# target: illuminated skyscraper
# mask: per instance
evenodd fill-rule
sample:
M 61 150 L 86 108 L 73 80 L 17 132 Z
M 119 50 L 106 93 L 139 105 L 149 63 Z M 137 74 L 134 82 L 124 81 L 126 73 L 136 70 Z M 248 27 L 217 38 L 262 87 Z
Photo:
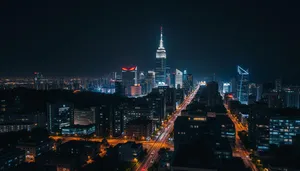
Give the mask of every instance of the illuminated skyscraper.
M 183 74 L 180 70 L 176 69 L 175 83 L 175 87 L 178 88 L 182 88 L 183 86 Z
M 123 67 L 122 70 L 122 81 L 123 85 L 125 88 L 125 96 L 130 96 L 131 94 L 131 86 L 135 86 L 133 85 L 137 84 L 137 66 L 133 66 L 135 67 Z
M 222 91 L 224 94 L 230 92 L 230 85 L 231 87 L 230 83 L 226 82 L 223 83 L 223 87 Z
M 160 43 L 156 53 L 156 57 L 155 72 L 155 80 L 156 86 L 163 85 L 167 84 L 166 83 L 166 51 L 163 45 L 163 37 L 162 28 L 161 26 Z
M 245 70 L 239 66 L 237 68 L 238 73 L 237 78 L 238 76 L 237 83 L 237 97 L 239 101 L 243 104 L 248 104 L 249 88 L 249 74 L 248 70 Z

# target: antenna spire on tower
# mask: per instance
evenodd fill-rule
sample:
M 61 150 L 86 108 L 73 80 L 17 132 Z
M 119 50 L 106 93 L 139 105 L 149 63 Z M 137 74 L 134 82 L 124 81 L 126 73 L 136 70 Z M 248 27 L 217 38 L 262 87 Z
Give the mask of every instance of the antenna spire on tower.
M 163 29 L 161 25 L 160 30 L 161 30 L 160 39 L 160 43 L 159 48 L 163 48 Z

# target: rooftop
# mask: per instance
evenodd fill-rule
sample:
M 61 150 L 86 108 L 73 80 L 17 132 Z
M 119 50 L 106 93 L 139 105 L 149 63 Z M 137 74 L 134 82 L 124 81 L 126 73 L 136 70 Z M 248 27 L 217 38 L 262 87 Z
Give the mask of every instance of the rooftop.
M 216 164 L 214 158 L 213 152 L 211 148 L 207 148 L 207 146 L 206 145 L 196 144 L 192 144 L 190 145 L 181 145 L 175 153 L 174 159 L 172 163 L 173 168 L 174 167 L 180 167 L 197 168 L 210 169 L 214 169 L 216 168 Z
M 152 123 L 152 121 L 147 119 L 137 118 L 139 119 L 132 120 L 127 123 L 127 125 L 147 125 Z
M 100 143 L 100 142 L 83 141 L 72 140 L 70 141 L 69 141 L 59 146 L 59 148 L 63 148 L 66 147 L 71 148 L 86 147 L 94 147 L 101 144 Z

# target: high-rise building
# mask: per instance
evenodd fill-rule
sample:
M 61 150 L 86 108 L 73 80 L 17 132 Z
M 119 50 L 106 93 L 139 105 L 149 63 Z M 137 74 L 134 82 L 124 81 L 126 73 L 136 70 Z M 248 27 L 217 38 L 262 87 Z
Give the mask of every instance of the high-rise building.
M 123 67 L 122 70 L 122 79 L 123 85 L 125 88 L 125 96 L 130 96 L 131 94 L 131 86 L 135 86 L 133 85 L 137 84 L 137 66 L 132 66 L 134 67 Z
M 287 88 L 285 89 L 284 90 L 284 105 L 285 107 L 294 108 L 298 108 L 299 110 L 300 106 L 300 91 L 298 89 L 292 88 Z
M 141 81 L 145 79 L 145 75 L 143 71 L 142 70 L 139 74 L 139 78 L 138 82 L 140 83 L 143 82 Z
M 276 79 L 275 82 L 275 88 L 276 92 L 281 92 L 282 88 L 282 83 L 281 79 Z
M 118 79 L 115 81 L 115 93 L 121 96 L 124 96 L 125 94 L 125 88 L 123 84 L 122 80 Z
M 184 70 L 183 73 L 183 81 L 186 81 L 187 79 L 187 70 Z
M 237 87 L 237 97 L 241 104 L 248 104 L 249 90 L 249 74 L 248 70 L 246 70 L 238 66 L 237 69 L 238 73 L 237 78 L 238 76 Z
M 193 87 L 193 78 L 192 74 L 187 74 L 187 70 L 184 70 L 183 75 L 183 85 L 184 93 L 187 95 L 190 91 L 191 93 L 191 91 Z
M 169 86 L 171 86 L 171 69 L 168 65 L 166 68 L 166 84 Z
M 256 97 L 256 101 L 259 101 L 260 100 L 262 96 L 263 86 L 262 84 L 257 84 L 257 90 Z
M 191 89 L 195 88 L 194 87 L 193 76 L 192 74 L 188 74 L 187 76 L 187 80 Z
M 146 92 L 144 94 L 150 93 L 152 90 L 152 89 L 155 85 L 155 72 L 153 71 L 148 71 L 145 82 L 146 82 Z
M 207 100 L 208 100 L 207 104 L 208 106 L 212 106 L 221 105 L 222 103 L 222 99 L 219 93 L 218 88 L 218 83 L 214 81 L 210 82 L 208 82 L 207 85 Z
M 232 78 L 230 81 L 231 87 L 230 88 L 230 92 L 234 94 L 234 97 L 238 96 L 237 95 L 237 83 L 236 78 Z
M 114 104 L 102 105 L 95 108 L 95 125 L 96 135 L 98 136 L 105 137 L 112 136 L 116 137 L 121 135 L 124 130 L 124 106 L 121 102 L 121 104 Z
M 65 127 L 70 126 L 74 124 L 74 105 L 70 103 L 47 103 L 47 112 L 48 122 L 47 127 L 48 125 L 48 131 L 51 133 L 56 133 L 60 132 L 62 127 Z
M 178 88 L 182 88 L 183 86 L 183 74 L 180 70 L 176 69 L 175 83 L 175 87 Z
M 225 95 L 225 93 L 229 93 L 230 92 L 231 84 L 226 82 L 224 84 L 223 82 L 223 87 L 222 91 Z
M 166 83 L 166 51 L 163 45 L 163 37 L 162 28 L 161 26 L 160 43 L 160 44 L 157 50 L 156 55 L 155 75 L 155 80 L 156 86 L 163 85 L 167 84 Z

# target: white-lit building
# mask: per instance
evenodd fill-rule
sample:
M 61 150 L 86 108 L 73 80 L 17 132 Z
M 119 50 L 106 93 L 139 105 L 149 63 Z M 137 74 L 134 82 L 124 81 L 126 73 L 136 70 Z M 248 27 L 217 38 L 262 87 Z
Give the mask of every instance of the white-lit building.
M 36 126 L 36 124 L 32 123 L 1 123 L 0 126 L 0 133 L 13 132 L 22 131 L 20 130 L 32 131 L 30 130 Z
M 95 122 L 95 110 L 92 106 L 92 108 L 80 109 L 75 109 L 74 112 L 74 124 L 77 125 L 87 125 L 94 124 Z
M 223 90 L 222 91 L 224 94 L 230 92 L 230 85 L 231 87 L 230 83 L 223 83 Z
M 183 86 L 183 72 L 179 71 L 181 70 L 176 69 L 175 82 L 175 87 L 178 88 L 182 88 Z

